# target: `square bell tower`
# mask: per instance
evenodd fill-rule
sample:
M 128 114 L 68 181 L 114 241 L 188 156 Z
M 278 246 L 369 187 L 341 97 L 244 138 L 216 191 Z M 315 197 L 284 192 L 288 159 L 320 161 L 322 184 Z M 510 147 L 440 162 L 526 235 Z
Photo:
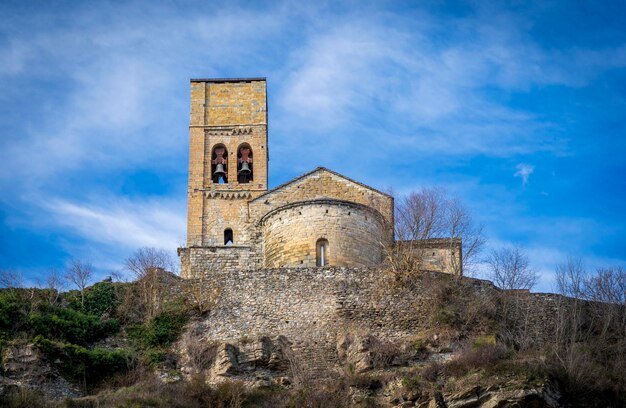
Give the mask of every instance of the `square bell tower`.
M 187 243 L 187 247 L 203 247 L 249 245 L 252 233 L 249 228 L 248 201 L 267 191 L 268 179 L 268 152 L 266 78 L 232 78 L 228 79 L 191 79 L 190 136 Z

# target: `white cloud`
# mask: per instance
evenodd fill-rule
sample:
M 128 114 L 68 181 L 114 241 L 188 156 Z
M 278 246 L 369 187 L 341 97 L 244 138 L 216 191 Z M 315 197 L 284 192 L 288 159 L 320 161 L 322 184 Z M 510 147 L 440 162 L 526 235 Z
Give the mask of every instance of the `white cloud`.
M 344 144 L 359 145 L 369 138 L 377 137 L 398 149 L 410 149 L 415 152 L 433 153 L 449 155 L 468 154 L 510 155 L 515 153 L 560 149 L 562 144 L 550 138 L 551 124 L 535 118 L 531 113 L 513 109 L 500 102 L 491 99 L 484 89 L 493 88 L 509 91 L 524 91 L 535 84 L 565 83 L 567 79 L 561 69 L 550 66 L 550 56 L 530 40 L 522 36 L 515 25 L 494 25 L 490 30 L 476 28 L 491 24 L 470 19 L 461 23 L 466 26 L 465 38 L 454 38 L 442 45 L 434 41 L 442 24 L 431 16 L 425 16 L 421 24 L 403 26 L 401 18 L 392 28 L 386 21 L 355 19 L 340 21 L 313 37 L 291 56 L 287 78 L 279 92 L 281 112 L 279 127 L 298 130 L 290 133 L 288 150 L 295 146 L 317 148 L 315 135 L 333 132 L 341 133 L 341 137 L 329 141 L 329 149 L 342 138 Z M 371 132 L 364 136 L 362 130 Z
M 279 155 L 298 149 L 307 157 L 320 156 L 317 139 L 328 134 L 338 135 L 326 140 L 325 151 L 331 153 L 345 151 L 347 146 L 367 152 L 384 143 L 386 152 L 395 160 L 408 150 L 415 154 L 462 155 L 482 155 L 501 157 L 547 151 L 562 153 L 568 151 L 567 134 L 549 119 L 510 105 L 508 100 L 497 96 L 526 92 L 552 85 L 575 87 L 586 85 L 599 73 L 624 64 L 623 47 L 608 48 L 599 53 L 590 50 L 568 53 L 542 47 L 528 32 L 529 21 L 517 16 L 492 10 L 489 15 L 479 14 L 451 20 L 449 16 L 444 20 L 432 15 L 423 14 L 410 20 L 396 15 L 392 26 L 387 15 L 352 15 L 343 19 L 335 17 L 327 24 L 319 26 L 309 38 L 289 56 L 285 80 L 278 93 L 280 111 L 275 126 L 285 132 L 284 146 L 278 146 Z M 602 56 L 610 56 L 615 50 L 616 54 L 602 63 Z
M 520 177 L 522 180 L 523 186 L 527 184 L 530 176 L 534 171 L 535 167 L 532 165 L 525 163 L 521 163 L 516 166 L 516 172 L 514 173 L 514 177 Z
M 256 14 L 252 11 L 231 8 L 217 14 L 186 15 L 184 10 L 175 12 L 164 6 L 155 6 L 146 14 L 140 4 L 125 5 L 118 11 L 104 3 L 99 9 L 77 8 L 68 24 L 28 26 L 34 22 L 25 17 L 12 23 L 12 41 L 0 50 L 5 62 L 0 64 L 0 82 L 10 88 L 14 78 L 34 77 L 43 86 L 60 87 L 44 94 L 41 88 L 20 89 L 20 93 L 28 92 L 41 93 L 45 98 L 32 99 L 35 115 L 30 115 L 20 130 L 21 134 L 10 135 L 0 153 L 0 161 L 13 171 L 0 173 L 0 181 L 10 182 L 20 177 L 32 185 L 51 180 L 66 172 L 87 168 L 98 170 L 125 169 L 148 165 L 157 160 L 165 166 L 174 155 L 184 155 L 186 151 L 186 123 L 188 112 L 188 79 L 193 76 L 214 75 L 220 65 L 224 63 L 233 69 L 239 69 L 244 61 L 249 61 L 256 45 L 264 43 L 264 36 L 273 36 L 284 17 L 275 13 Z M 101 18 L 108 13 L 116 15 L 113 19 Z
M 76 203 L 61 199 L 54 199 L 49 201 L 44 208 L 49 214 L 48 222 L 60 227 L 67 228 L 87 243 L 97 243 L 105 246 L 123 248 L 132 250 L 141 247 L 156 247 L 170 250 L 180 245 L 185 232 L 186 219 L 184 215 L 184 205 L 180 202 L 169 202 L 163 199 L 134 201 L 112 198 L 105 200 L 100 199 L 98 204 Z

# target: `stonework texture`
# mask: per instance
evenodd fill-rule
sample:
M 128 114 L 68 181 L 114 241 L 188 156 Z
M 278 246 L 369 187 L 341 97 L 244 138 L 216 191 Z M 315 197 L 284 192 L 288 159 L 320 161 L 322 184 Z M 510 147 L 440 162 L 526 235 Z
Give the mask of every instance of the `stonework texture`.
M 268 150 L 266 81 L 262 78 L 243 79 L 198 79 L 191 82 L 187 247 L 179 249 L 182 277 L 189 278 L 207 275 L 218 269 L 230 272 L 263 268 L 296 267 L 312 267 L 319 264 L 318 240 L 326 240 L 324 266 L 368 267 L 380 264 L 384 257 L 384 248 L 393 244 L 394 204 L 391 196 L 327 169 L 318 168 L 285 184 L 268 191 Z M 443 244 L 429 252 L 430 262 L 434 269 L 449 272 L 450 247 Z M 238 181 L 238 164 L 242 147 L 250 148 L 252 179 L 248 182 Z M 224 154 L 218 157 L 227 177 L 224 181 L 214 178 L 216 149 L 224 149 Z M 232 243 L 227 240 L 231 230 L 233 238 Z
M 279 267 L 316 267 L 316 242 L 323 238 L 329 243 L 325 259 L 327 265 L 368 266 L 379 264 L 382 260 L 384 239 L 387 234 L 384 220 L 379 212 L 365 206 L 346 201 L 320 199 L 296 202 L 273 211 L 264 216 L 261 224 L 264 246 L 264 267 L 272 268 Z
M 433 285 L 444 284 L 454 278 L 448 274 L 424 272 L 425 279 L 418 280 L 412 285 L 396 285 L 393 276 L 380 267 L 362 268 L 329 267 L 325 268 L 288 268 L 247 270 L 232 270 L 216 269 L 204 283 L 210 293 L 214 288 L 219 295 L 216 304 L 195 330 L 208 339 L 227 342 L 263 337 L 283 335 L 291 341 L 298 353 L 314 353 L 320 365 L 337 364 L 337 339 L 346 333 L 365 333 L 387 341 L 405 340 L 432 328 L 436 294 Z M 554 334 L 558 303 L 568 299 L 558 295 L 525 293 L 517 297 L 517 305 L 527 332 L 531 334 L 532 340 L 540 343 Z M 463 291 L 472 292 L 481 299 L 493 298 L 502 292 L 489 281 L 462 277 Z

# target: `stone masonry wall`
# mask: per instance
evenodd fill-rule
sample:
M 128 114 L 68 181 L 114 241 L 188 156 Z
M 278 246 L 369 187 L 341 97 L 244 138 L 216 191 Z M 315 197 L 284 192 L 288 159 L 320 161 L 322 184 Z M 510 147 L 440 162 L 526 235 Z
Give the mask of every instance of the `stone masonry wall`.
M 218 287 L 220 295 L 215 306 L 196 330 L 208 339 L 230 342 L 262 336 L 284 335 L 291 341 L 298 352 L 315 356 L 314 365 L 322 365 L 336 362 L 335 346 L 338 334 L 350 331 L 363 331 L 384 339 L 391 340 L 410 337 L 429 327 L 430 322 L 424 311 L 428 309 L 431 293 L 425 289 L 410 290 L 394 287 L 383 270 L 379 268 L 338 268 L 296 268 L 264 269 L 245 271 L 217 271 L 211 275 L 210 284 Z M 475 280 L 475 285 L 486 290 L 494 287 L 488 282 Z
M 245 270 L 259 268 L 261 261 L 260 257 L 250 246 L 207 246 L 205 247 L 200 247 L 178 248 L 178 254 L 180 258 L 181 266 L 180 273 L 182 278 L 212 277 L 218 270 L 226 273 L 238 270 Z
M 398 302 L 388 302 L 384 292 L 374 294 L 382 285 L 377 284 L 384 278 L 382 270 L 375 268 L 283 268 L 242 271 L 215 271 L 212 275 L 211 283 L 220 287 L 220 296 L 216 307 L 210 312 L 206 322 L 206 337 L 218 340 L 227 340 L 263 334 L 272 335 L 282 334 L 296 339 L 313 329 L 323 337 L 332 336 L 340 328 L 353 321 L 372 331 L 391 330 L 397 332 L 412 330 L 419 325 L 419 320 L 405 312 L 407 307 L 414 307 L 416 299 L 409 296 Z M 398 315 L 399 309 L 404 311 Z
M 319 354 L 319 364 L 336 360 L 335 344 L 338 334 L 359 331 L 369 333 L 382 339 L 393 340 L 412 337 L 424 330 L 432 329 L 433 325 L 429 311 L 435 295 L 431 285 L 437 281 L 455 279 L 447 274 L 433 273 L 432 278 L 409 288 L 392 284 L 393 278 L 381 268 L 291 268 L 230 271 L 214 270 L 208 284 L 218 288 L 220 293 L 216 304 L 196 330 L 208 339 L 231 342 L 258 337 L 284 335 L 299 349 Z M 555 303 L 569 299 L 556 295 L 519 293 L 516 303 L 523 312 L 525 327 L 537 342 L 554 335 L 555 321 Z M 463 278 L 464 290 L 472 290 L 486 299 L 501 292 L 488 281 L 469 278 Z
M 421 269 L 424 270 L 442 272 L 462 275 L 462 243 L 461 239 L 455 238 L 431 238 L 433 239 L 402 241 L 396 241 L 395 244 L 397 253 L 412 253 L 417 258 L 422 260 Z
M 325 265 L 338 265 L 354 267 L 378 265 L 382 260 L 383 241 L 386 234 L 384 221 L 379 213 L 369 207 L 337 200 L 322 199 L 291 204 L 273 211 L 263 218 L 262 225 L 264 252 L 264 266 L 269 268 L 284 267 L 316 267 L 317 240 L 325 238 L 328 242 L 325 255 Z
M 267 190 L 267 163 L 268 159 L 266 83 L 264 79 L 234 80 L 191 80 L 190 115 L 190 144 L 189 169 L 187 246 L 217 245 L 222 243 L 223 229 L 209 228 L 215 220 L 220 220 L 234 230 L 238 230 L 240 239 L 245 237 L 246 226 L 241 216 L 241 210 L 247 208 L 247 202 Z M 222 144 L 228 149 L 228 184 L 214 184 L 211 179 L 211 154 L 216 144 Z M 253 182 L 241 184 L 237 182 L 237 148 L 243 143 L 249 144 L 252 150 L 254 177 Z M 240 200 L 236 205 L 232 198 Z
M 347 179 L 326 169 L 320 168 L 290 183 L 282 188 L 278 188 L 262 195 L 251 201 L 250 206 L 251 218 L 259 219 L 270 211 L 290 203 L 323 198 L 330 198 L 349 201 L 370 207 L 378 211 L 384 218 L 386 225 L 386 233 L 390 239 L 393 235 L 393 198 L 377 191 Z

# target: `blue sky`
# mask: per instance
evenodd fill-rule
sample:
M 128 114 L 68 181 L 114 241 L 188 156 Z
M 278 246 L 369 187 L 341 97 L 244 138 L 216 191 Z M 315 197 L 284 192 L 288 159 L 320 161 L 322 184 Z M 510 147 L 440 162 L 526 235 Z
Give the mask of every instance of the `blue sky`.
M 173 2 L 67 2 L 3 1 L 0 10 L 0 267 L 20 270 L 34 283 L 52 267 L 62 269 L 71 258 L 91 259 L 101 276 L 120 269 L 124 258 L 141 245 L 175 250 L 185 239 L 189 78 L 267 76 L 269 98 L 270 188 L 318 166 L 325 166 L 381 189 L 392 187 L 397 194 L 428 186 L 441 186 L 462 199 L 485 228 L 489 246 L 520 245 L 527 249 L 532 265 L 543 275 L 538 290 L 552 290 L 554 266 L 570 254 L 584 257 L 589 267 L 626 265 L 626 114 L 626 3 L 605 1 L 469 2 Z

